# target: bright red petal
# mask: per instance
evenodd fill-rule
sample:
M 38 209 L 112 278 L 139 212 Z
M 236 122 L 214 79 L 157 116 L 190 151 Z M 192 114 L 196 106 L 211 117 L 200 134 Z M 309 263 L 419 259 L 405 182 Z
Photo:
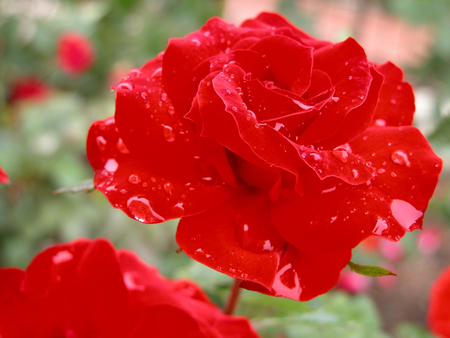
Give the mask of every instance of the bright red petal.
M 361 106 L 366 99 L 372 80 L 369 65 L 363 48 L 352 38 L 349 38 L 342 42 L 319 49 L 314 51 L 314 68 L 325 72 L 330 77 L 335 89 L 332 99 L 321 109 L 321 113 L 305 131 L 299 136 L 298 143 L 305 145 L 310 145 L 324 140 L 334 135 L 340 127 L 349 111 L 357 107 Z
M 381 88 L 379 101 L 375 111 L 372 123 L 373 126 L 406 126 L 412 124 L 415 109 L 413 89 L 409 83 L 403 81 L 403 74 L 402 70 L 390 62 L 377 66 L 377 70 L 382 73 L 385 77 Z
M 215 55 L 223 53 L 231 46 L 233 39 L 237 36 L 240 31 L 237 27 L 222 20 L 216 17 L 211 19 L 198 31 L 191 33 L 183 38 L 171 39 L 163 57 L 163 83 L 169 97 L 178 111 L 186 113 L 189 109 L 192 99 L 189 94 L 195 95 L 191 91 L 192 75 L 193 69 L 203 61 Z
M 304 46 L 296 41 L 286 37 L 280 36 L 272 36 L 262 39 L 251 47 L 251 50 L 255 51 L 262 55 L 266 60 L 271 70 L 275 77 L 275 82 L 277 86 L 286 89 L 291 89 L 296 83 L 297 94 L 301 95 L 306 91 L 309 86 L 311 81 L 312 63 L 312 48 Z
M 296 300 L 307 301 L 330 290 L 336 283 L 342 270 L 350 260 L 351 256 L 351 250 L 329 253 L 308 254 L 300 251 L 293 246 L 289 245 L 282 255 L 272 287 L 266 290 L 262 289 L 260 285 L 247 281 L 241 282 L 241 287 L 252 290 L 277 296 L 290 298 Z
M 421 227 L 422 217 L 436 185 L 441 168 L 441 161 L 433 152 L 421 133 L 415 127 L 386 127 L 384 128 L 370 128 L 360 137 L 350 143 L 352 151 L 362 158 L 371 160 L 371 164 L 377 171 L 377 176 L 363 184 L 352 186 L 335 179 L 320 181 L 312 177 L 304 177 L 305 187 L 305 195 L 301 197 L 286 196 L 275 203 L 271 210 L 272 221 L 281 235 L 300 250 L 310 252 L 328 252 L 351 249 L 366 237 L 373 233 L 397 241 L 404 233 Z
M 182 218 L 177 229 L 177 242 L 185 253 L 197 261 L 232 277 L 256 282 L 270 289 L 277 269 L 279 257 L 279 251 L 284 242 L 274 230 L 266 213 L 268 197 L 255 191 L 244 191 L 232 199 L 210 210 L 194 216 Z
M 104 193 L 113 206 L 119 208 L 132 218 L 145 223 L 155 223 L 200 212 L 221 202 L 233 194 L 233 190 L 225 186 L 222 180 L 208 161 L 204 161 L 202 152 L 193 145 L 192 147 L 198 151 L 196 157 L 192 156 L 190 160 L 191 168 L 196 164 L 196 169 L 189 173 L 184 164 L 188 161 L 174 164 L 179 154 L 161 154 L 162 160 L 154 161 L 160 157 L 144 157 L 140 154 L 135 155 L 129 152 L 120 138 L 114 123 L 114 118 L 104 121 L 98 121 L 92 125 L 88 136 L 87 145 L 88 157 L 96 174 L 94 182 L 97 189 Z M 168 174 L 160 171 L 159 165 L 165 167 L 166 160 L 172 164 L 181 177 L 172 177 Z

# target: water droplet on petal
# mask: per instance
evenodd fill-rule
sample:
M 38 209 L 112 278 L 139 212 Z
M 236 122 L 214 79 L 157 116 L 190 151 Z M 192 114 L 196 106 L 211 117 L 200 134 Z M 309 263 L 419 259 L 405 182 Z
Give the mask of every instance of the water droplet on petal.
M 164 189 L 166 193 L 171 194 L 172 194 L 173 187 L 171 183 L 169 182 L 165 183 L 164 184 Z
M 146 223 L 160 223 L 166 220 L 160 215 L 153 210 L 148 199 L 141 197 L 135 197 L 137 196 L 129 198 L 127 202 L 127 206 L 129 211 L 135 219 L 141 222 Z
M 359 172 L 355 169 L 353 169 L 351 170 L 352 176 L 355 180 L 356 179 L 359 177 Z
M 191 40 L 195 45 L 197 47 L 201 45 L 201 41 L 200 41 L 197 39 L 193 39 Z
M 386 126 L 386 121 L 383 119 L 378 119 L 376 120 L 375 121 L 375 126 L 383 127 Z
M 344 163 L 347 163 L 348 159 L 348 153 L 345 149 L 339 148 L 340 149 L 336 149 L 332 151 L 333 156 L 339 160 Z
M 128 179 L 129 183 L 133 184 L 137 184 L 141 182 L 141 178 L 137 175 L 133 174 L 131 174 Z
M 299 299 L 302 289 L 300 285 L 300 281 L 296 272 L 292 267 L 291 262 L 282 268 L 276 273 L 274 281 L 272 287 L 275 292 L 275 296 L 281 296 L 293 299 Z M 286 278 L 282 276 L 286 274 L 293 278 Z
M 400 150 L 396 150 L 398 151 L 394 151 L 391 155 L 391 160 L 395 163 L 401 165 L 405 165 L 410 168 L 411 164 L 406 153 Z
M 389 228 L 386 220 L 380 217 L 378 217 L 377 220 L 377 222 L 373 231 L 373 234 L 380 235 L 382 235 L 383 231 L 384 231 Z
M 172 127 L 171 127 L 167 125 L 163 125 L 163 133 L 166 140 L 166 141 L 171 142 L 173 142 L 175 139 L 175 134 Z
M 119 83 L 116 87 L 116 91 L 118 89 L 129 90 L 133 90 L 134 88 L 135 87 L 131 84 L 127 82 L 121 82 L 123 83 Z
M 66 250 L 61 250 L 63 251 L 60 251 L 52 257 L 52 261 L 54 265 L 59 264 L 69 261 L 73 259 L 73 254 Z
M 135 282 L 135 279 L 132 273 L 128 272 L 125 272 L 123 275 L 123 280 L 125 285 L 127 289 L 131 291 L 131 290 L 140 291 L 145 291 L 145 287 L 144 285 L 140 285 Z
M 114 159 L 108 159 L 106 163 L 105 164 L 104 168 L 109 172 L 115 172 L 117 170 L 118 166 L 118 162 Z
M 169 106 L 168 108 L 168 112 L 170 115 L 174 115 L 175 114 L 175 110 L 173 106 Z
M 403 227 L 407 230 L 410 230 L 411 226 L 415 224 L 418 219 L 423 216 L 423 211 L 417 210 L 414 206 L 407 202 L 402 200 L 394 199 L 391 204 L 391 212 L 394 217 L 398 222 Z

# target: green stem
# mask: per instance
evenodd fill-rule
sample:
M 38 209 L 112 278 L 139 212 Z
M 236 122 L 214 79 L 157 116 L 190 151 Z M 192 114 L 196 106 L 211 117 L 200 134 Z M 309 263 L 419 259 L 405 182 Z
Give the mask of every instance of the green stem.
M 241 282 L 242 281 L 238 279 L 234 279 L 226 305 L 224 311 L 224 313 L 228 315 L 232 315 L 236 307 L 239 298 L 240 292 L 241 290 L 239 286 Z

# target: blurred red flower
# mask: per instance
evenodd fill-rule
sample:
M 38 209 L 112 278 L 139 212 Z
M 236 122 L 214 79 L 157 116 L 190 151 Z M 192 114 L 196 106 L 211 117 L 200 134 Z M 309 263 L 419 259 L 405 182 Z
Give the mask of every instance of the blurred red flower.
M 6 184 L 9 183 L 9 178 L 6 172 L 0 167 L 0 183 Z
M 26 271 L 16 268 L 8 268 L 0 269 L 0 336 L 5 337 L 174 337 L 206 337 L 211 338 L 258 337 L 246 318 L 224 315 L 208 298 L 196 284 L 187 280 L 169 280 L 160 275 L 157 269 L 146 264 L 132 252 L 125 250 L 115 250 L 111 243 L 103 239 L 92 240 L 80 239 L 69 243 L 52 246 L 35 257 Z
M 355 294 L 368 292 L 371 287 L 372 279 L 366 276 L 358 274 L 352 271 L 343 271 L 341 274 L 337 284 L 337 288 L 341 289 L 351 294 Z
M 450 338 L 450 265 L 441 274 L 432 285 L 429 297 L 429 306 L 427 318 L 429 329 L 437 336 L 443 338 Z
M 69 75 L 75 76 L 83 73 L 89 69 L 94 62 L 95 54 L 93 45 L 87 37 L 77 32 L 66 32 L 60 36 L 58 44 L 58 59 L 59 65 L 63 72 Z
M 311 37 L 277 14 L 264 13 L 238 27 L 213 17 L 199 30 L 179 39 L 171 39 L 166 51 L 139 69 L 133 69 L 116 87 L 117 92 L 115 117 L 93 123 L 87 141 L 88 157 L 95 171 L 95 185 L 113 205 L 140 222 L 155 223 L 181 217 L 177 232 L 177 243 L 190 257 L 212 268 L 242 280 L 242 287 L 278 296 L 307 300 L 327 291 L 337 282 L 340 272 L 350 259 L 352 249 L 368 236 L 374 235 L 397 241 L 407 232 L 421 227 L 423 215 L 436 185 L 442 163 L 419 130 L 413 126 L 414 98 L 411 86 L 403 80 L 403 72 L 391 63 L 376 65 L 368 61 L 362 47 L 352 38 L 336 44 Z
M 41 80 L 35 77 L 28 77 L 24 78 L 18 79 L 12 84 L 8 100 L 10 104 L 17 102 L 24 101 L 40 101 L 46 98 L 50 92 L 50 88 Z

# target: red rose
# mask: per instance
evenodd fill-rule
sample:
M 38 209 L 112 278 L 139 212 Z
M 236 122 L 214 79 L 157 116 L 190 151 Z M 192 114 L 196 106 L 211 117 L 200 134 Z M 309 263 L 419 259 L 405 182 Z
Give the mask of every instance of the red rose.
M 433 333 L 439 337 L 444 338 L 450 338 L 450 266 L 447 267 L 433 284 L 430 293 L 429 307 L 427 316 L 428 326 Z
M 350 260 L 352 249 L 372 233 L 397 242 L 406 232 L 421 227 L 423 214 L 432 195 L 441 169 L 441 162 L 418 129 L 412 126 L 414 99 L 411 85 L 402 81 L 403 72 L 391 63 L 376 65 L 368 61 L 363 49 L 351 38 L 336 44 L 312 38 L 276 14 L 264 13 L 238 27 L 213 17 L 201 29 L 182 38 L 171 40 L 166 50 L 139 70 L 133 70 L 116 87 L 117 96 L 115 117 L 92 124 L 87 141 L 88 157 L 95 171 L 95 185 L 115 206 L 142 223 L 155 223 L 181 217 L 177 232 L 178 245 L 192 258 L 219 271 L 243 280 L 242 287 L 278 296 L 307 300 L 327 291 L 336 283 L 341 270 Z
M 60 68 L 67 74 L 73 76 L 78 75 L 88 70 L 92 65 L 94 61 L 94 49 L 91 43 L 86 36 L 76 32 L 67 32 L 60 36 L 58 44 L 58 60 Z
M 0 167 L 0 185 L 1 183 L 5 184 L 9 183 L 9 178 L 6 172 Z
M 0 334 L 3 338 L 16 337 L 172 337 L 206 337 L 211 338 L 258 337 L 246 318 L 224 315 L 208 298 L 196 284 L 187 280 L 169 280 L 160 275 L 155 268 L 147 265 L 132 252 L 125 250 L 115 250 L 111 243 L 103 239 L 92 240 L 80 239 L 70 243 L 53 246 L 37 255 L 25 271 L 15 268 L 0 269 Z
M 12 86 L 11 92 L 9 96 L 8 102 L 11 103 L 22 101 L 39 101 L 45 99 L 49 93 L 50 89 L 40 80 L 33 77 L 16 80 Z

